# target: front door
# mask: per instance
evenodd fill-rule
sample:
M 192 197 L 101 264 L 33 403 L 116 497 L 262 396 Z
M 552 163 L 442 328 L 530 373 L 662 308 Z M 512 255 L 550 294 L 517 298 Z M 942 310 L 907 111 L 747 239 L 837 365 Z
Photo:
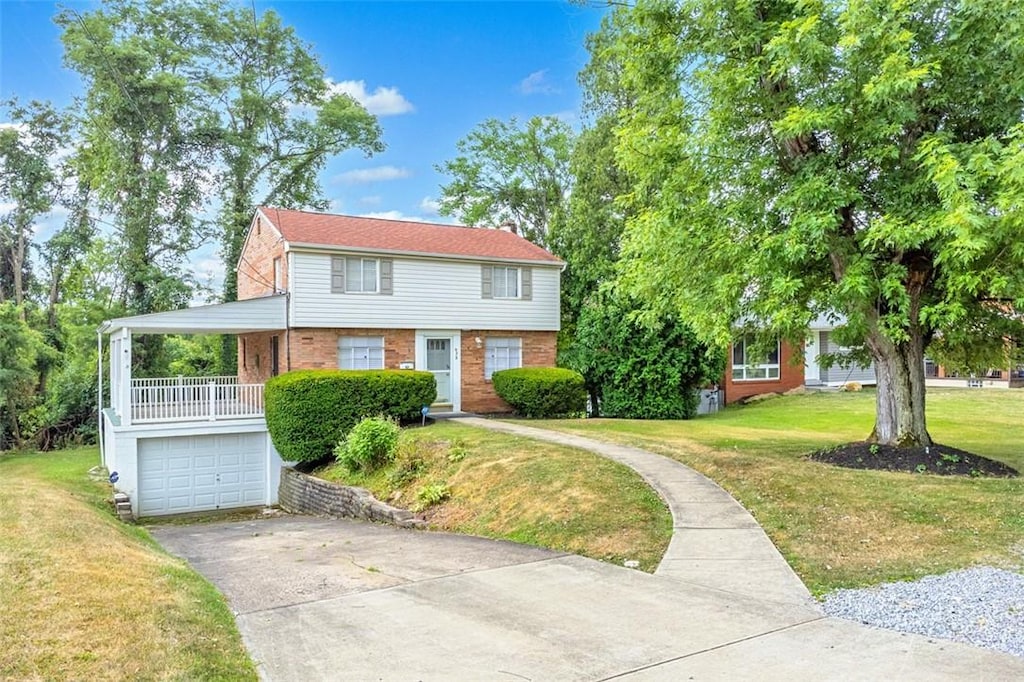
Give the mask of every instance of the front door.
M 434 374 L 437 387 L 437 393 L 436 404 L 452 404 L 452 349 L 450 337 L 440 338 L 427 337 L 426 342 L 426 369 Z

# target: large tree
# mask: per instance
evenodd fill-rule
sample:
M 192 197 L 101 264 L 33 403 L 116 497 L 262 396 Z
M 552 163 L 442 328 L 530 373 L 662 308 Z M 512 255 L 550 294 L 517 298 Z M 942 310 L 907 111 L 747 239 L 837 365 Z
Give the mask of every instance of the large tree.
M 630 104 L 619 116 L 617 155 L 637 186 L 624 200 L 637 213 L 626 228 L 624 282 L 647 301 L 681 313 L 709 341 L 727 343 L 737 324 L 754 324 L 795 341 L 802 340 L 809 320 L 819 313 L 841 313 L 845 339 L 856 339 L 875 362 L 878 384 L 874 441 L 897 445 L 930 444 L 925 417 L 924 353 L 935 337 L 957 338 L 973 327 L 969 339 L 1002 341 L 1005 325 L 994 331 L 974 324 L 994 314 L 1005 320 L 1012 306 L 1024 304 L 1024 23 L 1017 0 L 730 1 L 710 0 L 641 0 L 635 7 L 618 7 L 604 24 L 596 58 L 616 64 L 616 86 L 628 91 Z
M 574 134 L 570 126 L 556 117 L 532 117 L 523 127 L 515 118 L 507 122 L 488 118 L 456 144 L 460 155 L 437 166 L 437 170 L 449 177 L 449 182 L 441 187 L 440 209 L 442 214 L 455 217 L 465 224 L 495 227 L 509 223 L 524 237 L 542 246 L 546 243 L 551 222 L 569 196 L 571 181 L 569 166 Z
M 25 300 L 30 270 L 29 247 L 36 222 L 52 210 L 60 195 L 64 174 L 59 156 L 63 148 L 70 144 L 70 120 L 46 102 L 33 102 L 23 106 L 13 99 L 3 105 L 8 124 L 0 129 L 0 207 L 0 277 L 0 301 L 12 299 L 19 307 Z
M 191 287 L 183 269 L 186 255 L 209 237 L 210 224 L 199 216 L 207 198 L 204 189 L 211 181 L 212 142 L 199 86 L 192 77 L 197 39 L 196 22 L 201 9 L 196 4 L 163 0 L 141 3 L 130 0 L 110 0 L 85 16 L 69 8 L 56 17 L 63 30 L 66 63 L 83 77 L 88 91 L 82 104 L 82 143 L 78 152 L 79 172 L 113 221 L 123 249 L 120 267 L 127 284 L 125 305 L 131 313 L 147 313 L 181 306 L 191 298 Z M 149 362 L 146 356 L 156 350 L 148 345 L 140 360 Z
M 244 235 L 256 207 L 267 204 L 292 208 L 326 207 L 318 176 L 328 159 L 354 147 L 367 154 L 384 150 L 377 119 L 349 95 L 331 92 L 324 70 L 311 48 L 271 10 L 257 15 L 254 9 L 212 2 L 198 15 L 199 43 L 195 60 L 196 77 L 204 86 L 220 163 L 216 184 L 221 203 L 222 253 L 226 269 L 224 299 L 231 302 L 237 295 L 236 268 Z

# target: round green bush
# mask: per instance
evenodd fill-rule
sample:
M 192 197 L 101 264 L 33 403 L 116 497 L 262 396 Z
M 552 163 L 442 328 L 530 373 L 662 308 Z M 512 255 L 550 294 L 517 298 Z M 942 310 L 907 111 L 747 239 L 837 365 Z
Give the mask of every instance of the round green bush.
M 580 414 L 586 410 L 586 395 L 583 376 L 572 370 L 560 368 L 517 368 L 495 372 L 492 376 L 493 385 L 497 394 L 519 414 L 526 417 L 537 418 L 559 417 Z
M 391 417 L 373 417 L 364 419 L 357 423 L 335 449 L 336 459 L 349 471 L 373 471 L 393 461 L 397 447 L 400 430 L 398 423 Z
M 285 461 L 312 462 L 328 458 L 335 446 L 358 421 L 366 417 L 383 416 L 406 422 L 418 418 L 422 407 L 436 400 L 436 384 L 432 374 L 424 371 L 402 370 L 299 370 L 280 375 L 267 381 L 264 388 L 265 414 L 268 429 L 275 447 Z

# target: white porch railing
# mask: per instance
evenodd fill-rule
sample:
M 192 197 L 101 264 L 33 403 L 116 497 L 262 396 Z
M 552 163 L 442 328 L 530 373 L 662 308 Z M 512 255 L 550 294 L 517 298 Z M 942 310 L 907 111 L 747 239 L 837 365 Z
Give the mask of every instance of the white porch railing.
M 257 418 L 263 416 L 263 384 L 240 384 L 236 377 L 188 377 L 132 379 L 129 400 L 132 423 L 199 421 L 213 421 L 223 419 Z

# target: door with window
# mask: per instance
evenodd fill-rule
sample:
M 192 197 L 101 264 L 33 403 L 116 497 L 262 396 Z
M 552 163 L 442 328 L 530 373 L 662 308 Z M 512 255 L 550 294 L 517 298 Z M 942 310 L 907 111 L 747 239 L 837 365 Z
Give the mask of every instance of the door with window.
M 437 387 L 437 394 L 436 403 L 445 404 L 452 404 L 452 346 L 450 337 L 440 338 L 429 337 L 425 339 L 426 347 L 426 369 L 434 375 Z

